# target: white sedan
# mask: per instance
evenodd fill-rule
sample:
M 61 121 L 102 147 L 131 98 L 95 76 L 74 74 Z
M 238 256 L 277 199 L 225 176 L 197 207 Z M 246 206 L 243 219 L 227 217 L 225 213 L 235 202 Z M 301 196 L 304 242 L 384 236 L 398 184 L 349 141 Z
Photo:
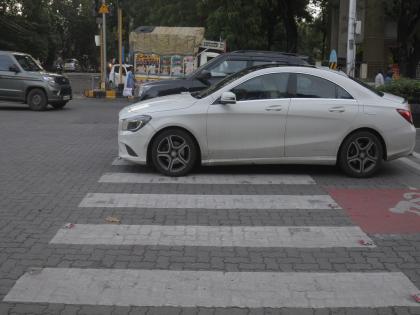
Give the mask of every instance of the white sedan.
M 119 157 L 136 163 L 152 165 L 160 172 L 169 176 L 183 176 L 192 171 L 195 165 L 240 164 L 311 164 L 339 165 L 344 172 L 353 177 L 367 177 L 373 175 L 385 161 L 409 155 L 414 149 L 416 133 L 409 105 L 402 98 L 388 94 L 379 93 L 341 73 L 312 67 L 292 67 L 265 65 L 244 70 L 231 76 L 201 92 L 179 94 L 136 103 L 123 109 L 119 115 Z

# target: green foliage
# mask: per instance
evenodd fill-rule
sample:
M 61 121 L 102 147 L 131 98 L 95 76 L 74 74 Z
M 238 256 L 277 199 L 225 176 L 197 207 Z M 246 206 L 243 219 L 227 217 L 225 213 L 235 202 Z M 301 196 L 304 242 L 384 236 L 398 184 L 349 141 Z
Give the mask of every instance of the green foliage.
M 402 78 L 398 80 L 394 80 L 390 83 L 379 88 L 380 91 L 389 93 L 400 96 L 406 99 L 411 103 L 420 104 L 420 81 L 406 78 Z

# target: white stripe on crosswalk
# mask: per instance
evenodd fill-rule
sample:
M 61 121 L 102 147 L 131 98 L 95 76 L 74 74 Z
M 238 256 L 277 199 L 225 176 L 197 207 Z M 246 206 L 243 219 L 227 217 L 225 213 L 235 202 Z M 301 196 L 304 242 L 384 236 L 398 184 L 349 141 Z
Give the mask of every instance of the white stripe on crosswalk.
M 372 240 L 358 227 L 354 226 L 339 227 L 279 226 L 175 226 L 149 225 L 110 225 L 76 224 L 72 229 L 61 228 L 49 243 L 62 244 L 93 245 L 151 245 L 174 246 L 204 246 L 227 247 L 294 247 L 298 248 L 367 247 L 359 242 L 362 240 L 374 247 Z
M 280 174 L 276 175 L 269 174 L 247 175 L 206 174 L 200 174 L 181 177 L 169 177 L 156 174 L 138 173 L 106 173 L 100 178 L 99 182 L 104 183 L 114 183 L 153 184 L 157 183 L 161 184 L 165 183 L 172 184 L 239 184 L 266 185 L 270 184 L 281 185 L 314 185 L 315 181 L 310 176 L 298 174 L 294 175 L 284 175 Z
M 418 304 L 409 296 L 418 290 L 404 274 L 399 272 L 381 273 L 331 273 L 281 272 L 277 273 L 267 272 L 239 272 L 191 271 L 138 270 L 45 268 L 25 273 L 3 300 L 7 302 L 57 303 L 94 305 L 140 306 L 221 307 L 277 308 L 286 307 L 318 308 L 359 307 L 418 306 Z
M 329 195 L 202 195 L 170 194 L 138 194 L 116 193 L 88 193 L 78 207 L 113 207 L 156 208 L 199 209 L 296 209 L 303 209 L 307 210 L 322 209 L 338 209 L 340 208 Z
M 116 158 L 112 163 L 113 166 L 127 166 L 136 165 L 136 164 L 126 160 L 120 158 Z

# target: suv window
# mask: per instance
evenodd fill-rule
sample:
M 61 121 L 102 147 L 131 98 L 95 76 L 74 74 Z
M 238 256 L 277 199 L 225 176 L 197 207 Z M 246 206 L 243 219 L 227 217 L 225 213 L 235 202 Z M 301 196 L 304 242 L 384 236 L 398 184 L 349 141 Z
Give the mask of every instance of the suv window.
M 310 75 L 302 74 L 296 74 L 296 98 L 316 98 L 339 99 L 354 99 L 351 95 L 342 88 L 335 84 L 329 81 L 322 78 Z
M 269 64 L 284 64 L 286 63 L 275 60 L 255 60 L 252 62 L 252 66 L 255 66 Z
M 5 55 L 0 55 L 0 71 L 10 71 L 9 68 L 14 65 L 13 61 L 9 56 Z
M 246 68 L 247 68 L 248 61 L 246 60 L 226 60 L 224 61 L 214 68 L 210 69 L 211 76 L 214 77 L 226 77 L 226 76 L 231 74 L 236 73 Z
M 266 99 L 274 99 L 285 98 L 289 97 L 288 94 L 288 83 L 289 73 L 276 73 L 274 74 L 269 74 L 260 76 L 249 80 L 232 89 L 232 92 L 236 95 L 237 101 L 257 100 Z
M 22 68 L 26 71 L 41 71 L 43 70 L 35 61 L 31 56 L 27 55 L 20 55 L 16 54 L 14 56 Z

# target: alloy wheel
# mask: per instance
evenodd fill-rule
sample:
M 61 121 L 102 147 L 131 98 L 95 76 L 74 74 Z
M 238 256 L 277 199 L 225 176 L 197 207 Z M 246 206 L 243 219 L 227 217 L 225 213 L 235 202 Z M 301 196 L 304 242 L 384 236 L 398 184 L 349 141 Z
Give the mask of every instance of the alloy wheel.
M 190 164 L 191 160 L 191 148 L 187 142 L 184 138 L 178 135 L 169 135 L 162 139 L 159 143 L 157 147 L 157 161 L 162 168 L 167 171 L 171 173 L 180 172 L 187 168 Z
M 361 174 L 368 173 L 373 170 L 376 166 L 380 157 L 379 152 L 377 145 L 371 138 L 367 137 L 360 137 L 352 141 L 348 147 L 347 152 L 347 165 L 353 172 Z

